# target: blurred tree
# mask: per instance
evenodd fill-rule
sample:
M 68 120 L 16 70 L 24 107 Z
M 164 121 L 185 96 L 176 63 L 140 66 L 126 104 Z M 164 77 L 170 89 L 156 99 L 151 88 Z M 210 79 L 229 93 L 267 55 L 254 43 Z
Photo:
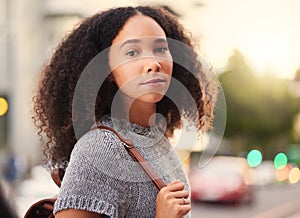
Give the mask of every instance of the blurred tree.
M 227 123 L 225 131 L 225 137 L 231 138 L 232 144 L 231 152 L 239 155 L 242 151 L 246 152 L 258 146 L 262 148 L 265 152 L 265 157 L 272 156 L 276 150 L 282 150 L 289 142 L 292 129 L 293 118 L 299 109 L 299 98 L 297 102 L 295 97 L 289 92 L 287 80 L 276 78 L 271 72 L 267 73 L 262 77 L 257 77 L 254 73 L 253 69 L 249 66 L 241 53 L 236 49 L 228 60 L 227 70 L 218 76 L 224 91 L 227 105 Z
M 294 79 L 294 81 L 296 81 L 300 82 L 300 67 L 296 72 Z

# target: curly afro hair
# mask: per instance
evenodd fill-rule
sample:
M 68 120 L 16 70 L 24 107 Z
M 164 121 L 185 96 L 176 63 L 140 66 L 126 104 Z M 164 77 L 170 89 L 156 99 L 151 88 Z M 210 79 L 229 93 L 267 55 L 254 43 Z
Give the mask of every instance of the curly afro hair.
M 72 105 L 74 92 L 76 85 L 83 70 L 94 57 L 98 54 L 111 46 L 112 42 L 129 18 L 139 14 L 150 17 L 156 21 L 163 29 L 168 39 L 172 39 L 180 42 L 186 45 L 190 49 L 185 49 L 185 52 L 179 51 L 178 45 L 170 46 L 170 50 L 173 60 L 180 59 L 183 64 L 177 64 L 174 60 L 172 77 L 177 80 L 187 89 L 194 100 L 194 103 L 188 101 L 184 93 L 177 92 L 180 105 L 185 106 L 179 109 L 166 95 L 157 105 L 157 112 L 163 115 L 167 123 L 166 136 L 171 137 L 173 134 L 174 130 L 181 127 L 183 118 L 189 121 L 200 130 L 210 126 L 213 119 L 213 108 L 216 100 L 217 90 L 217 85 L 204 70 L 193 47 L 191 38 L 184 30 L 183 26 L 178 22 L 177 18 L 164 9 L 148 6 L 139 6 L 137 7 L 123 7 L 111 9 L 94 15 L 85 19 L 70 33 L 66 36 L 58 46 L 48 63 L 43 67 L 41 78 L 39 82 L 37 92 L 33 99 L 34 105 L 33 111 L 34 111 L 33 119 L 35 124 L 38 129 L 38 133 L 41 137 L 45 132 L 47 139 L 44 150 L 45 159 L 52 166 L 60 166 L 68 161 L 74 145 L 77 141 L 74 130 L 72 112 Z M 110 114 L 111 106 L 114 95 L 117 91 L 117 87 L 106 78 L 98 93 L 95 105 L 95 115 L 94 120 L 99 121 L 103 115 Z M 176 90 L 177 86 L 171 83 L 169 90 Z M 108 69 L 108 66 L 103 66 L 104 71 Z M 182 66 L 189 66 L 188 70 Z M 86 108 L 91 107 L 88 104 Z M 196 104 L 196 108 L 192 105 Z

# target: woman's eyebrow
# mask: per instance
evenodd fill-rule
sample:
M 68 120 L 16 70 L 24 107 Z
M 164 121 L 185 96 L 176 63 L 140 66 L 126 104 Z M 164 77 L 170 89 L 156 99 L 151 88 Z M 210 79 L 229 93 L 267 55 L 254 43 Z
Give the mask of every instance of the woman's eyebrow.
M 162 43 L 167 43 L 167 40 L 164 38 L 159 38 L 154 40 L 155 43 L 159 43 L 164 42 Z
M 123 47 L 127 44 L 134 43 L 140 43 L 143 41 L 140 39 L 131 39 L 127 40 L 120 45 L 119 49 L 123 49 L 121 48 Z M 154 43 L 167 43 L 167 40 L 164 38 L 158 38 L 154 40 Z
M 135 43 L 139 43 L 142 41 L 139 39 L 130 39 L 128 40 L 127 40 L 121 44 L 120 48 L 118 49 L 122 49 L 122 46 L 123 48 L 126 44 Z

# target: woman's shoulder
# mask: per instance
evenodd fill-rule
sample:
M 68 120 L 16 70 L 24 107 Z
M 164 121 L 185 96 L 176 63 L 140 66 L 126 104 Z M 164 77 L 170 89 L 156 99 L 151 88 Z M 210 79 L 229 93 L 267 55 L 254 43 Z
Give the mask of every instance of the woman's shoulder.
M 101 141 L 106 142 L 116 141 L 117 139 L 113 132 L 106 129 L 98 128 L 91 128 L 90 130 L 79 139 L 77 143 L 87 142 L 90 143 L 97 142 Z
M 112 132 L 108 130 L 104 129 L 93 129 L 88 132 L 79 139 L 75 145 L 73 150 L 72 153 L 81 153 L 91 157 L 95 156 L 100 157 L 106 158 L 110 156 L 113 157 L 118 156 L 117 154 L 121 155 L 125 153 L 127 153 L 123 145 L 122 141 L 120 141 L 118 137 Z
M 139 173 L 140 170 L 135 161 L 134 161 L 126 150 L 123 143 L 114 133 L 109 130 L 101 129 L 96 129 L 87 133 L 79 139 L 72 152 L 70 160 L 70 166 L 77 169 L 79 162 L 81 165 L 86 162 L 85 166 L 88 166 L 89 170 L 93 169 L 97 172 L 101 172 L 111 177 L 126 181 L 145 181 L 144 174 Z

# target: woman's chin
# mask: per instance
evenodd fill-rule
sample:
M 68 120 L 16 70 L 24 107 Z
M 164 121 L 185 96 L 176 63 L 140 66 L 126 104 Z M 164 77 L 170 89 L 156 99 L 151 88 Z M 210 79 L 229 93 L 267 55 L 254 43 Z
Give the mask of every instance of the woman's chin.
M 164 96 L 163 94 L 157 93 L 149 93 L 138 97 L 137 100 L 142 102 L 149 103 L 156 103 L 160 101 Z

